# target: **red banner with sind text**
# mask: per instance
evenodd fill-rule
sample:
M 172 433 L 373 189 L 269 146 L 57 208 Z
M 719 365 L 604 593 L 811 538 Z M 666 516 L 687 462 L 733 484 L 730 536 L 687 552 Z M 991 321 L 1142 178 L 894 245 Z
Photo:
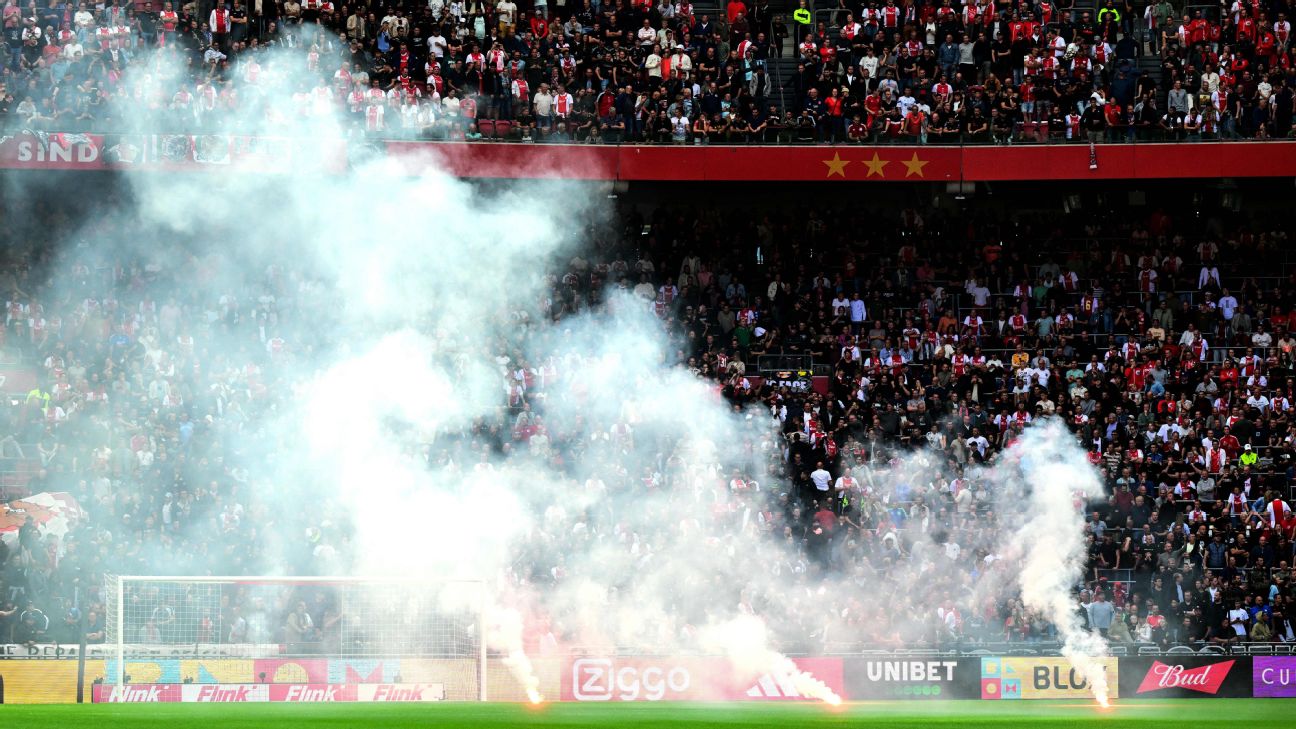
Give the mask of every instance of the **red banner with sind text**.
M 152 134 L 113 135 L 25 131 L 0 137 L 0 169 L 53 170 L 84 170 L 202 171 L 221 170 L 270 173 L 303 172 L 341 173 L 347 169 L 347 148 L 344 140 L 216 134 L 212 135 L 174 135 Z

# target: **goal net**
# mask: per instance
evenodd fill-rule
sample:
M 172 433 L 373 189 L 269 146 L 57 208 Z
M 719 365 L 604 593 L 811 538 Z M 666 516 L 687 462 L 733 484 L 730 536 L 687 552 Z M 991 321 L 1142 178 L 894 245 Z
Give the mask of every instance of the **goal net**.
M 487 592 L 483 581 L 424 581 L 352 578 L 214 577 L 152 577 L 108 575 L 105 584 L 107 663 L 104 677 L 108 685 L 197 686 L 216 684 L 244 687 L 265 696 L 284 695 L 295 701 L 330 690 L 348 695 L 406 696 L 417 690 L 417 700 L 486 700 L 488 688 L 486 647 L 483 638 Z M 136 700 L 120 690 L 115 700 Z M 282 686 L 298 686 L 289 692 Z

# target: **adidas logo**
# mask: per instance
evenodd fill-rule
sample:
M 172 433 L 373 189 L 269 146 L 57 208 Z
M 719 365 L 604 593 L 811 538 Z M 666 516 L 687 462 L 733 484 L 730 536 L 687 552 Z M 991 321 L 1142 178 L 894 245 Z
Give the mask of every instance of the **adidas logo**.
M 799 699 L 803 697 L 793 684 L 786 680 L 782 680 L 771 674 L 766 673 L 761 675 L 755 684 L 746 691 L 746 696 L 753 698 L 778 699 Z

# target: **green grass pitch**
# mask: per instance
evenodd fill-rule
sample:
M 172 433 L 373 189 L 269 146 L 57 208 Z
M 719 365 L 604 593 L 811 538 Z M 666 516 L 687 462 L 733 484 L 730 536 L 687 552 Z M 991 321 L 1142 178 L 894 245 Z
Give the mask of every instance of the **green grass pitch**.
M 1296 711 L 1296 700 L 1250 699 L 1204 700 L 1122 700 L 1107 712 L 1081 701 L 977 701 L 849 702 L 838 708 L 806 703 L 673 704 L 669 703 L 565 704 L 552 703 L 537 707 L 504 703 L 380 704 L 223 704 L 3 706 L 0 714 L 6 726 L 24 729 L 118 729 L 154 728 L 161 729 L 286 729 L 299 726 L 362 729 L 396 727 L 434 727 L 438 729 L 478 729 L 484 727 L 525 727 L 569 729 L 691 728 L 810 729 L 817 727 L 1102 727 L 1107 728 L 1167 726 L 1290 726 Z

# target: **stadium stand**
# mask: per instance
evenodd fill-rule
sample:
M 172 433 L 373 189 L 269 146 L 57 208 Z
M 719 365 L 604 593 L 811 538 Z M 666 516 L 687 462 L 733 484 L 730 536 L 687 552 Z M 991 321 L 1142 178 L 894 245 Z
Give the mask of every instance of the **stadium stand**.
M 988 205 L 967 216 L 901 206 L 884 212 L 771 206 L 756 217 L 737 207 L 696 208 L 665 204 L 618 210 L 597 255 L 573 260 L 554 274 L 548 314 L 557 318 L 602 305 L 604 285 L 620 286 L 657 314 L 685 365 L 734 402 L 767 409 L 788 444 L 764 464 L 789 490 L 758 489 L 741 463 L 717 487 L 735 503 L 754 498 L 768 528 L 796 546 L 801 571 L 856 569 L 860 555 L 874 570 L 903 566 L 915 531 L 963 534 L 999 529 L 983 483 L 963 479 L 965 468 L 995 458 L 1032 419 L 1053 414 L 1069 423 L 1113 492 L 1088 518 L 1085 616 L 1121 649 L 1217 646 L 1227 650 L 1295 641 L 1291 493 L 1296 442 L 1296 268 L 1288 254 L 1291 214 L 1175 216 L 1160 208 L 1118 207 L 1122 215 L 996 213 Z M 320 513 L 268 514 L 254 455 L 230 447 L 230 433 L 248 431 L 293 389 L 280 373 L 319 336 L 330 302 L 311 291 L 291 265 L 260 272 L 242 288 L 203 299 L 187 284 L 220 269 L 219 256 L 167 258 L 170 264 L 100 259 L 72 246 L 53 253 L 10 249 L 0 279 L 6 298 L 3 352 L 9 365 L 1 453 L 6 501 L 41 493 L 71 493 L 86 514 L 62 540 L 22 523 L 0 549 L 0 643 L 71 641 L 71 605 L 90 606 L 89 641 L 103 640 L 102 573 L 145 574 L 159 562 L 179 573 L 265 573 L 262 524 L 300 538 L 290 550 L 304 575 L 321 541 Z M 952 587 L 949 603 L 907 605 L 916 622 L 852 595 L 847 625 L 824 627 L 808 618 L 780 637 L 788 650 L 837 652 L 861 649 L 1044 649 L 1055 636 L 1016 603 L 978 604 Z M 554 364 L 537 363 L 500 374 L 511 406 L 494 421 L 465 429 L 461 442 L 487 459 L 540 437 L 560 455 L 582 445 L 572 434 L 544 430 L 541 392 Z M 920 445 L 945 458 L 939 479 L 904 489 L 875 482 L 874 472 Z M 280 642 L 299 597 L 325 626 L 328 597 L 293 591 L 258 611 L 266 637 Z M 54 239 L 79 228 L 81 217 L 57 214 L 47 198 L 27 217 Z M 525 550 L 527 580 L 563 580 L 559 554 Z M 629 475 L 625 488 L 672 489 L 669 459 L 659 472 Z M 246 640 L 247 623 L 232 612 L 219 616 L 216 641 Z M 739 525 L 720 511 L 710 525 L 718 538 Z M 96 233 L 114 236 L 119 221 L 96 220 Z M 865 250 L 851 231 L 879 230 Z M 623 423 L 605 424 L 612 439 L 629 437 Z M 959 569 L 973 571 L 979 562 L 968 549 Z M 446 457 L 430 449 L 429 467 Z M 187 625 L 184 635 L 213 633 Z
M 322 106 L 342 111 L 349 127 L 372 136 L 426 139 L 689 144 L 872 142 L 963 144 L 1288 138 L 1292 129 L 1294 56 L 1285 4 L 1268 0 L 1212 4 L 1092 0 L 997 2 L 842 1 L 835 5 L 781 0 L 596 2 L 441 1 L 360 7 L 323 0 L 234 2 L 215 7 L 211 1 L 85 3 L 5 0 L 0 117 L 8 128 L 69 132 L 123 130 L 141 105 L 151 113 L 150 133 L 231 131 L 233 113 L 266 82 L 266 55 L 281 48 L 296 57 L 305 81 L 291 92 L 303 116 Z M 180 79 L 152 74 L 153 64 L 171 62 L 186 69 Z

